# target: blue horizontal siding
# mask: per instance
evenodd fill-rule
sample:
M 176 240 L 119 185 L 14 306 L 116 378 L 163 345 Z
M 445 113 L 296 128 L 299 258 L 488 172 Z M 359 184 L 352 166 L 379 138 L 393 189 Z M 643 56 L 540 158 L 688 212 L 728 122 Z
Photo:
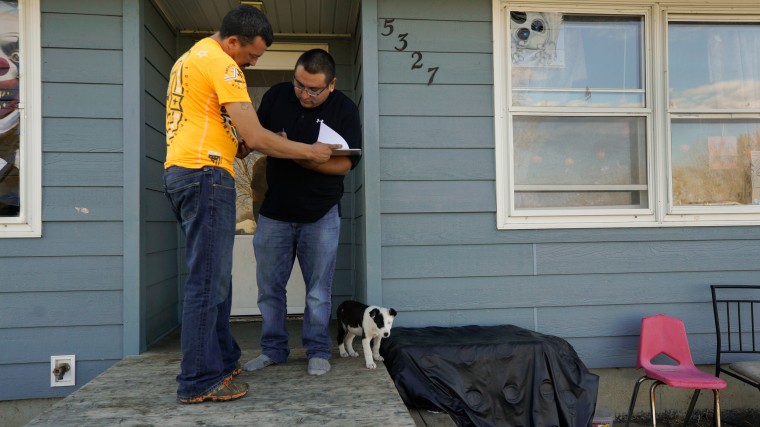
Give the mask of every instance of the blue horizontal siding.
M 44 13 L 56 12 L 70 14 L 105 15 L 122 16 L 122 0 L 41 0 L 41 11 Z
M 36 292 L 55 291 L 59 292 L 72 291 L 81 291 L 120 290 L 122 285 L 118 279 L 122 274 L 122 258 L 118 256 L 84 255 L 65 256 L 57 255 L 23 255 L 15 256 L 11 253 L 4 252 L 0 259 L 0 271 L 2 275 L 0 294 L 8 292 Z
M 515 244 L 513 245 L 494 245 L 446 246 L 414 246 L 383 247 L 382 252 L 383 265 L 382 269 L 383 279 L 399 278 L 430 277 L 456 277 L 528 275 L 533 274 L 534 270 L 533 262 L 534 258 L 532 244 Z
M 68 326 L 50 325 L 52 326 L 28 327 L 20 329 L 23 333 L 18 333 L 19 329 L 6 329 L 0 328 L 0 340 L 3 344 L 3 352 L 0 352 L 0 365 L 13 364 L 28 364 L 41 363 L 50 364 L 50 356 L 72 354 L 76 356 L 78 364 L 86 361 L 114 359 L 120 359 L 122 355 L 121 343 L 122 339 L 122 329 L 120 325 L 74 326 Z
M 384 166 L 381 170 L 381 179 L 385 181 L 434 181 L 438 182 L 449 181 L 494 180 L 495 175 L 494 154 L 493 149 L 400 149 L 381 149 L 380 161 Z
M 386 17 L 381 17 L 378 29 L 378 51 L 398 52 L 400 54 L 409 54 L 414 51 L 427 52 L 458 53 L 491 53 L 493 49 L 492 44 L 492 24 L 488 21 L 464 21 L 457 18 L 450 20 L 406 19 L 402 17 L 395 17 L 392 23 L 394 30 L 389 36 L 383 36 L 390 31 L 383 26 Z M 408 35 L 404 37 L 405 43 L 398 36 L 404 33 Z M 404 49 L 403 53 L 398 51 Z
M 122 80 L 122 56 L 120 51 L 114 50 L 94 50 L 49 48 L 43 50 L 42 55 L 43 66 L 42 71 L 42 80 L 46 82 L 99 84 L 120 84 Z
M 43 221 L 47 222 L 58 221 L 121 221 L 123 217 L 123 193 L 121 187 L 44 187 L 42 196 L 43 204 Z
M 41 18 L 43 31 L 41 35 L 42 47 L 97 49 L 103 49 L 122 50 L 122 16 L 89 15 L 64 13 L 43 13 Z
M 64 397 L 83 386 L 88 382 L 120 360 L 120 359 L 81 361 L 77 360 L 76 375 L 76 386 L 70 387 L 50 387 L 50 378 L 49 373 L 50 363 L 49 358 L 46 362 L 9 365 L 0 365 L 0 378 L 3 378 L 3 383 L 13 385 L 9 386 L 0 385 L 0 401 L 5 400 L 31 399 L 42 397 Z
M 131 293 L 132 299 L 129 303 L 140 307 L 132 307 L 132 316 L 138 317 L 142 328 L 139 345 L 149 345 L 176 328 L 179 323 L 180 300 L 179 283 L 179 262 L 185 263 L 178 258 L 179 230 L 176 220 L 168 202 L 163 194 L 163 162 L 165 158 L 165 103 L 169 72 L 177 56 L 175 32 L 160 15 L 153 2 L 142 0 L 143 20 L 140 36 L 143 43 L 139 65 L 142 94 L 133 98 L 132 102 L 139 102 L 142 109 L 140 119 L 142 145 L 132 161 L 141 163 L 140 173 L 131 173 L 126 179 L 134 182 L 125 183 L 139 193 L 140 207 L 135 206 L 131 217 L 136 221 L 141 233 L 141 239 L 132 243 L 139 246 L 142 256 L 133 260 L 139 265 L 139 296 L 136 290 Z M 132 332 L 136 334 L 139 328 L 132 328 Z
M 435 116 L 466 117 L 493 116 L 493 88 L 489 85 L 426 85 L 427 77 L 422 76 L 418 85 L 402 84 L 382 84 L 379 89 L 381 114 L 385 116 Z
M 462 20 L 469 21 L 478 21 L 491 22 L 491 17 L 492 13 L 490 1 L 471 1 L 467 2 L 467 7 L 459 7 L 463 4 L 449 0 L 436 2 L 436 7 L 431 7 L 430 3 L 425 1 L 393 0 L 383 0 L 377 2 L 377 13 L 381 23 L 385 18 L 396 17 L 401 17 L 411 19 L 445 20 L 458 21 Z
M 55 83 L 43 83 L 42 96 L 42 111 L 43 117 L 73 118 L 122 119 L 122 87 L 118 85 L 93 84 Z M 114 139 L 120 135 L 107 135 Z
M 756 271 L 734 272 L 711 271 L 707 272 L 679 272 L 619 274 L 540 275 L 502 276 L 419 277 L 384 279 L 384 287 L 387 301 L 402 310 L 471 310 L 503 308 L 538 308 L 587 307 L 599 305 L 614 306 L 659 304 L 674 305 L 682 303 L 704 303 L 710 300 L 709 284 L 750 283 L 756 280 Z M 511 263 L 513 259 L 505 259 L 505 263 Z
M 480 310 L 449 310 L 437 311 L 431 310 L 399 311 L 394 321 L 394 326 L 409 327 L 425 327 L 429 326 L 452 327 L 474 325 L 490 326 L 495 325 L 510 324 L 529 329 L 533 329 L 533 309 L 484 309 Z
M 492 117 L 441 117 L 432 116 L 429 112 L 427 115 L 419 115 L 411 117 L 401 116 L 381 116 L 379 136 L 382 148 L 424 148 L 428 149 L 451 148 L 463 149 L 474 148 L 495 148 L 494 137 L 494 123 Z
M 381 194 L 380 201 L 382 214 L 393 213 L 482 212 L 496 212 L 495 185 L 492 181 L 484 180 L 482 181 L 452 181 L 448 182 L 428 181 L 386 181 L 381 183 L 380 188 Z M 490 231 L 495 232 L 495 225 L 481 223 L 479 226 L 489 226 Z
M 43 176 L 43 186 L 48 187 L 56 186 L 79 187 L 119 187 L 123 185 L 122 165 L 123 157 L 120 153 L 45 153 L 43 157 L 43 168 L 45 172 Z
M 120 290 L 114 291 L 81 291 L 3 293 L 3 309 L 0 313 L 0 324 L 5 328 L 22 328 L 55 326 L 60 327 L 71 326 L 122 325 L 122 295 Z
M 536 246 L 536 261 L 538 274 L 629 273 L 688 271 L 757 271 L 757 261 L 760 257 L 760 241 L 750 240 L 712 240 L 714 241 L 664 242 L 645 242 L 567 243 L 541 244 Z
M 493 83 L 493 74 L 492 53 L 466 53 L 418 52 L 410 50 L 406 52 L 379 52 L 379 72 L 382 77 L 380 84 L 395 83 L 405 84 L 426 83 L 432 78 L 434 83 L 438 85 L 465 85 L 488 84 Z M 428 68 L 439 67 L 434 72 Z
M 56 152 L 101 153 L 122 151 L 122 141 L 120 137 L 123 126 L 122 118 L 108 119 L 82 118 L 54 118 L 46 117 L 42 125 L 42 147 L 44 152 L 49 153 Z
M 43 223 L 43 239 L 17 239 L 0 241 L 0 257 L 14 256 L 14 257 L 69 256 L 110 255 L 118 256 L 122 255 L 123 248 L 122 241 L 122 222 L 75 222 L 71 223 L 61 222 Z M 117 281 L 121 278 L 112 278 Z

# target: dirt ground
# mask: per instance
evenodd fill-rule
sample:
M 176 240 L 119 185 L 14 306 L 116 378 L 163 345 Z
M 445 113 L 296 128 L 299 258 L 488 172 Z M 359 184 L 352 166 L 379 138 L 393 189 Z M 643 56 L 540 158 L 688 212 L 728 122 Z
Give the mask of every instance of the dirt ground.
M 760 427 L 760 409 L 742 409 L 740 410 L 727 410 L 721 411 L 721 425 L 724 427 Z M 670 427 L 683 426 L 683 413 L 671 412 L 657 413 L 657 426 Z M 687 426 L 692 427 L 713 427 L 713 411 L 700 410 L 694 412 L 690 421 Z M 641 425 L 651 425 L 651 420 L 648 415 L 633 416 L 631 422 Z M 614 424 L 620 426 L 624 426 L 626 421 L 626 417 L 618 417 Z

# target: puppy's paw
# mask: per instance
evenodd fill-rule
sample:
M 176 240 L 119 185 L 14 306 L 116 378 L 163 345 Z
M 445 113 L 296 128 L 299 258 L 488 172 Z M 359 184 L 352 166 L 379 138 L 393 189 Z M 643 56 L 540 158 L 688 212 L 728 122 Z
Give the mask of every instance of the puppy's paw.
M 366 364 L 367 369 L 376 369 L 377 366 L 376 365 L 374 362 L 370 362 Z
M 376 361 L 384 361 L 384 358 L 378 354 L 373 354 L 373 359 Z
M 351 357 L 358 357 L 359 355 L 359 353 L 354 351 L 352 351 L 348 353 Z
M 345 352 L 347 351 L 341 350 L 340 351 L 340 356 L 343 358 L 345 358 L 349 356 L 349 353 Z

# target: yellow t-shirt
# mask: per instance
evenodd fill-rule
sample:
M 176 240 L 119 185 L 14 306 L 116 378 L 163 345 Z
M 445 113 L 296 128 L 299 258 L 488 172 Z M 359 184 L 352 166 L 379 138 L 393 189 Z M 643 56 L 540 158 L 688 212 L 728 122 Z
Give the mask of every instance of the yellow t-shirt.
M 166 108 L 166 135 L 167 153 L 164 167 L 177 166 L 194 169 L 210 166 L 222 167 L 234 176 L 233 160 L 237 151 L 238 135 L 222 104 L 234 102 L 250 102 L 244 75 L 232 58 L 224 52 L 219 44 L 211 38 L 205 38 L 197 43 L 177 60 L 172 69 L 167 93 Z

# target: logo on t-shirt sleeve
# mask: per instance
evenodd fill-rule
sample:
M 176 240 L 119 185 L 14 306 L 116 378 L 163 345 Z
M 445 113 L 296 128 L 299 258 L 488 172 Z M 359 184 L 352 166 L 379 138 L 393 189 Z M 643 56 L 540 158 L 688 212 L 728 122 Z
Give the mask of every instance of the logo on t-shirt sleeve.
M 236 65 L 229 65 L 225 71 L 224 81 L 236 89 L 241 90 L 246 90 L 246 85 L 245 78 L 240 68 Z

